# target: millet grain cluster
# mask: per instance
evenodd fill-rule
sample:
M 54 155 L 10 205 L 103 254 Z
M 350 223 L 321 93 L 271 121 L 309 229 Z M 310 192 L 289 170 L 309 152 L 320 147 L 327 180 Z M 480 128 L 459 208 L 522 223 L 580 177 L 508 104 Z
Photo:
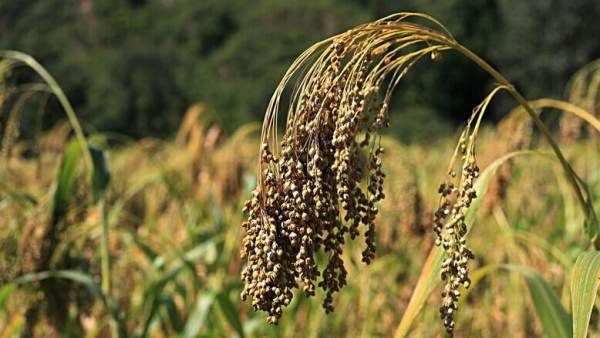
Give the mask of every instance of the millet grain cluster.
M 263 143 L 261 153 L 262 182 L 246 205 L 248 219 L 242 226 L 247 230 L 243 243 L 242 255 L 249 262 L 241 273 L 245 285 L 241 298 L 251 297 L 253 308 L 269 312 L 268 322 L 276 323 L 291 300 L 294 288 L 300 288 L 308 295 L 314 295 L 317 285 L 326 292 L 323 306 L 327 312 L 333 311 L 333 294 L 346 285 L 346 272 L 342 258 L 342 254 L 346 233 L 352 239 L 356 238 L 364 227 L 366 247 L 361 258 L 367 265 L 375 256 L 375 218 L 377 214 L 377 202 L 383 198 L 382 148 L 376 144 L 377 132 L 387 124 L 386 112 L 379 106 L 374 118 L 369 119 L 366 113 L 372 109 L 369 95 L 374 93 L 364 86 L 367 58 L 344 69 L 348 76 L 338 76 L 344 71 L 339 60 L 344 56 L 344 45 L 335 42 L 331 48 L 332 60 L 323 77 L 312 83 L 307 95 L 301 98 L 298 107 L 300 111 L 284 135 L 279 156 L 273 154 L 268 143 Z M 317 252 L 324 252 L 327 259 L 324 269 L 320 273 L 316 258 Z M 370 154 L 367 168 L 356 165 L 361 151 Z M 364 176 L 368 178 L 366 189 L 360 185 Z
M 441 268 L 442 289 L 441 293 L 442 303 L 439 310 L 442 321 L 449 335 L 453 335 L 455 324 L 454 318 L 462 288 L 468 289 L 471 283 L 468 262 L 476 257 L 466 245 L 466 238 L 468 231 L 468 226 L 466 222 L 466 214 L 477 195 L 475 184 L 480 175 L 480 170 L 476 162 L 475 146 L 480 123 L 487 106 L 493 97 L 503 87 L 496 87 L 483 102 L 474 109 L 465 129 L 462 133 L 451 161 L 447 179 L 439 187 L 440 200 L 438 208 L 434 213 L 433 228 L 435 236 L 435 244 L 444 248 L 445 256 Z M 457 160 L 460 156 L 459 175 L 455 169 Z
M 333 295 L 346 284 L 346 271 L 342 257 L 345 240 L 364 234 L 365 247 L 361 260 L 369 265 L 375 255 L 375 221 L 378 211 L 378 204 L 385 196 L 383 191 L 382 152 L 379 131 L 389 125 L 388 110 L 391 95 L 402 78 L 417 61 L 426 56 L 435 61 L 439 52 L 450 48 L 453 38 L 435 19 L 416 13 L 400 13 L 353 29 L 313 45 L 299 56 L 285 74 L 271 99 L 264 120 L 259 164 L 258 185 L 252 197 L 245 206 L 248 218 L 243 224 L 246 234 L 243 240 L 241 253 L 246 262 L 241 275 L 244 286 L 241 299 L 251 299 L 254 309 L 268 312 L 268 323 L 277 323 L 285 307 L 291 302 L 295 289 L 301 289 L 311 297 L 319 286 L 326 293 L 323 305 L 327 313 L 333 311 Z M 448 331 L 452 332 L 459 285 L 469 284 L 467 261 L 472 255 L 465 245 L 466 228 L 464 214 L 474 196 L 473 183 L 480 172 L 474 161 L 474 140 L 466 137 L 476 135 L 477 126 L 472 133 L 466 133 L 462 139 L 464 167 L 456 187 L 447 184 L 442 190 L 442 202 L 435 218 L 439 245 L 443 245 L 448 255 L 442 276 L 446 285 L 443 295 L 442 317 Z M 278 141 L 277 120 L 281 97 L 288 83 L 295 79 L 282 140 Z M 410 17 L 425 20 L 444 32 L 409 21 Z M 317 257 L 322 257 L 325 262 L 317 262 Z

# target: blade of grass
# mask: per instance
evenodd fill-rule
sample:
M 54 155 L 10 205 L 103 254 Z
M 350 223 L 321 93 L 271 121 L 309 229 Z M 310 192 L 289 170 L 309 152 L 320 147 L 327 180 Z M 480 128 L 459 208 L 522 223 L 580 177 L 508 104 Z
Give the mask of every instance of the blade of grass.
M 430 252 L 428 257 L 421 271 L 419 278 L 408 305 L 396 330 L 395 337 L 400 338 L 406 337 L 408 334 L 412 324 L 426 301 L 429 295 L 439 282 L 439 275 L 441 264 L 444 254 L 438 247 L 434 247 Z
M 57 179 L 53 196 L 53 209 L 52 213 L 54 223 L 61 219 L 62 219 L 66 212 L 69 203 L 73 194 L 73 188 L 76 178 L 76 173 L 77 165 L 80 159 L 81 151 L 78 140 L 71 140 L 68 144 L 64 152 Z
M 94 203 L 99 203 L 100 199 L 104 196 L 110 180 L 110 172 L 108 168 L 108 162 L 106 158 L 106 152 L 93 145 L 90 145 L 90 151 L 92 159 L 93 167 L 92 178 L 92 182 L 91 186 Z
M 3 309 L 6 302 L 8 298 L 16 289 L 17 285 L 14 283 L 7 283 L 1 287 L 0 290 L 0 309 Z
M 152 324 L 156 315 L 160 309 L 161 302 L 160 301 L 163 290 L 168 283 L 175 281 L 179 274 L 187 268 L 191 271 L 195 278 L 195 271 L 192 264 L 202 259 L 210 263 L 214 254 L 215 241 L 221 241 L 221 236 L 209 241 L 204 242 L 191 249 L 187 252 L 177 257 L 178 261 L 172 268 L 159 274 L 157 279 L 152 279 L 146 287 L 145 285 L 143 307 L 150 303 L 150 309 L 147 314 L 143 328 L 140 337 L 147 337 Z M 161 270 L 167 262 L 164 256 L 153 256 L 155 255 L 152 251 L 148 257 L 155 257 L 152 266 L 154 269 Z M 140 245 L 141 249 L 146 251 L 151 249 L 138 238 L 134 243 Z M 200 282 L 195 280 L 195 284 Z
M 554 99 L 544 98 L 539 100 L 530 101 L 529 103 L 534 109 L 547 108 L 554 108 L 562 110 L 573 114 L 582 119 L 591 125 L 595 129 L 600 132 L 600 121 L 593 114 L 582 108 L 572 103 Z
M 165 308 L 172 327 L 176 332 L 180 332 L 183 328 L 183 323 L 181 322 L 180 315 L 174 300 L 171 296 L 164 294 L 161 297 L 161 303 Z
M 62 89 L 50 73 L 31 56 L 21 52 L 10 50 L 0 50 L 0 57 L 21 62 L 27 65 L 42 77 L 42 78 L 48 85 L 51 91 L 57 98 L 63 108 L 79 142 L 85 161 L 87 167 L 92 168 L 92 158 L 88 148 L 86 138 L 84 134 L 75 112 Z
M 596 251 L 591 251 L 580 254 L 577 259 L 572 271 L 571 282 L 571 288 L 573 324 L 573 338 L 586 338 L 593 307 L 596 297 L 598 288 L 600 285 L 600 252 Z
M 571 319 L 567 312 L 562 305 L 557 295 L 541 276 L 534 270 L 525 266 L 507 265 L 505 268 L 511 271 L 520 273 L 524 277 L 529 290 L 534 307 L 543 329 L 544 335 L 550 338 L 570 338 Z
M 222 291 L 217 296 L 217 300 L 220 308 L 228 322 L 241 338 L 245 337 L 244 332 L 241 319 L 240 320 L 239 312 L 231 300 L 227 291 Z
M 100 251 L 101 267 L 101 287 L 104 294 L 111 295 L 111 280 L 110 255 L 108 246 L 109 240 L 109 224 L 108 209 L 106 203 L 105 193 L 107 189 L 110 179 L 110 174 L 105 151 L 91 144 L 88 150 L 91 157 L 92 170 L 91 185 L 91 189 L 93 201 L 98 207 L 100 212 L 101 218 L 102 231 Z M 117 324 L 112 321 L 111 326 L 113 331 L 113 335 L 117 335 Z
M 183 338 L 190 338 L 197 337 L 202 327 L 205 323 L 207 319 L 215 299 L 215 295 L 210 291 L 206 291 L 203 295 L 198 298 L 196 305 L 189 317 L 184 328 Z

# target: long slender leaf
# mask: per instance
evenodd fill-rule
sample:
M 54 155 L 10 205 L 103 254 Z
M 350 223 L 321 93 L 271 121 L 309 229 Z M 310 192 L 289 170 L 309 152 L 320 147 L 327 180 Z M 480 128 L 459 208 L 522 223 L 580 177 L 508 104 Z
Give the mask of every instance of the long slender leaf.
M 0 287 L 0 309 L 3 309 L 6 302 L 8 298 L 15 290 L 17 286 L 15 283 L 8 283 Z
M 562 305 L 557 295 L 539 274 L 534 270 L 527 267 L 510 265 L 505 266 L 508 270 L 519 273 L 524 277 L 529 290 L 534 307 L 543 329 L 544 335 L 550 338 L 570 338 L 571 319 L 567 312 Z
M 215 297 L 214 293 L 208 291 L 200 297 L 198 299 L 195 307 L 187 321 L 184 329 L 183 338 L 192 338 L 197 337 L 202 327 L 206 321 L 211 308 L 214 302 Z
M 217 296 L 217 300 L 220 308 L 228 322 L 233 327 L 240 337 L 244 338 L 244 332 L 241 320 L 239 314 L 239 312 L 234 305 L 231 300 L 228 292 L 223 291 Z
M 10 50 L 0 50 L 0 57 L 15 61 L 24 63 L 40 75 L 47 84 L 51 91 L 58 99 L 74 131 L 83 155 L 86 160 L 86 165 L 91 165 L 91 157 L 87 145 L 87 141 L 75 112 L 71 104 L 62 89 L 53 77 L 39 62 L 29 55 L 18 51 Z
M 146 338 L 157 313 L 159 312 L 161 303 L 159 300 L 162 294 L 164 287 L 169 283 L 175 281 L 179 274 L 187 268 L 191 270 L 195 279 L 195 272 L 193 264 L 200 260 L 209 261 L 213 260 L 215 240 L 204 242 L 191 249 L 187 252 L 179 256 L 179 261 L 170 269 L 161 273 L 156 279 L 151 280 L 144 290 L 144 306 L 150 303 L 149 310 L 140 336 Z M 155 256 L 152 266 L 157 270 L 162 270 L 167 262 L 165 256 Z M 145 252 L 148 251 L 148 257 L 152 257 L 155 253 L 140 240 L 135 241 Z
M 76 169 L 81 157 L 81 148 L 77 140 L 71 140 L 68 144 L 64 152 L 64 155 L 60 167 L 55 188 L 53 202 L 53 217 L 55 221 L 61 219 L 66 213 L 68 204 L 70 201 L 72 196 L 73 188 L 76 178 Z
M 600 285 L 600 251 L 591 251 L 580 254 L 577 259 L 572 271 L 571 282 L 571 288 L 573 324 L 573 338 L 586 338 L 593 306 L 595 301 L 598 288 Z
M 71 270 L 57 270 L 53 271 L 46 271 L 34 273 L 30 273 L 23 275 L 15 280 L 14 282 L 18 284 L 25 284 L 37 281 L 53 278 L 59 278 L 71 280 L 85 286 L 95 293 L 101 295 L 100 290 L 98 285 L 94 282 L 93 278 L 89 275 L 85 273 L 79 271 Z
M 183 324 L 180 317 L 179 312 L 175 303 L 175 302 L 171 296 L 163 294 L 161 298 L 161 302 L 164 306 L 172 327 L 179 333 L 183 328 Z

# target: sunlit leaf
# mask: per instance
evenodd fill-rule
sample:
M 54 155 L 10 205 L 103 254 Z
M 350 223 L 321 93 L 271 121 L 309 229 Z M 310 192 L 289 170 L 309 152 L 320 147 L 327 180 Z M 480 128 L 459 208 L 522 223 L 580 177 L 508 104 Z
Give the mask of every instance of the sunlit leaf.
M 9 296 L 13 293 L 16 288 L 17 285 L 14 283 L 7 283 L 1 287 L 0 288 L 0 309 L 3 309 L 6 302 Z
M 571 282 L 571 292 L 573 312 L 573 338 L 586 338 L 593 307 L 596 297 L 598 288 L 600 284 L 600 251 L 591 251 L 580 254 L 577 259 L 572 271 Z
M 195 307 L 190 315 L 187 320 L 185 327 L 184 326 L 183 338 L 192 338 L 196 337 L 202 328 L 205 323 L 207 319 L 215 299 L 215 295 L 211 292 L 206 292 L 198 298 Z
M 81 148 L 77 140 L 71 140 L 68 144 L 65 150 L 58 174 L 53 201 L 53 219 L 56 221 L 60 220 L 65 215 L 69 203 L 73 194 L 73 188 L 76 178 L 77 173 L 76 170 L 81 157 Z

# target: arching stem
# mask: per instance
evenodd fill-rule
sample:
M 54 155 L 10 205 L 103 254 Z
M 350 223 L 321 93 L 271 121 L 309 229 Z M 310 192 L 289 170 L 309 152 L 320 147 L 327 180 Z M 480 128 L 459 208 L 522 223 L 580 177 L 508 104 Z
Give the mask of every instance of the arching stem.
M 579 184 L 579 178 L 565 157 L 548 129 L 536 112 L 527 101 L 506 78 L 484 60 L 464 46 L 455 41 L 444 39 L 444 43 L 448 44 L 452 48 L 459 52 L 477 64 L 482 69 L 492 76 L 498 83 L 506 87 L 507 92 L 523 107 L 533 120 L 536 126 L 541 132 L 550 145 L 553 151 L 559 160 L 574 191 L 585 215 L 587 220 L 591 222 L 590 226 L 598 226 L 597 217 L 590 203 L 586 199 Z M 597 249 L 600 248 L 600 242 L 597 230 L 595 230 L 596 235 L 593 239 L 594 245 Z

